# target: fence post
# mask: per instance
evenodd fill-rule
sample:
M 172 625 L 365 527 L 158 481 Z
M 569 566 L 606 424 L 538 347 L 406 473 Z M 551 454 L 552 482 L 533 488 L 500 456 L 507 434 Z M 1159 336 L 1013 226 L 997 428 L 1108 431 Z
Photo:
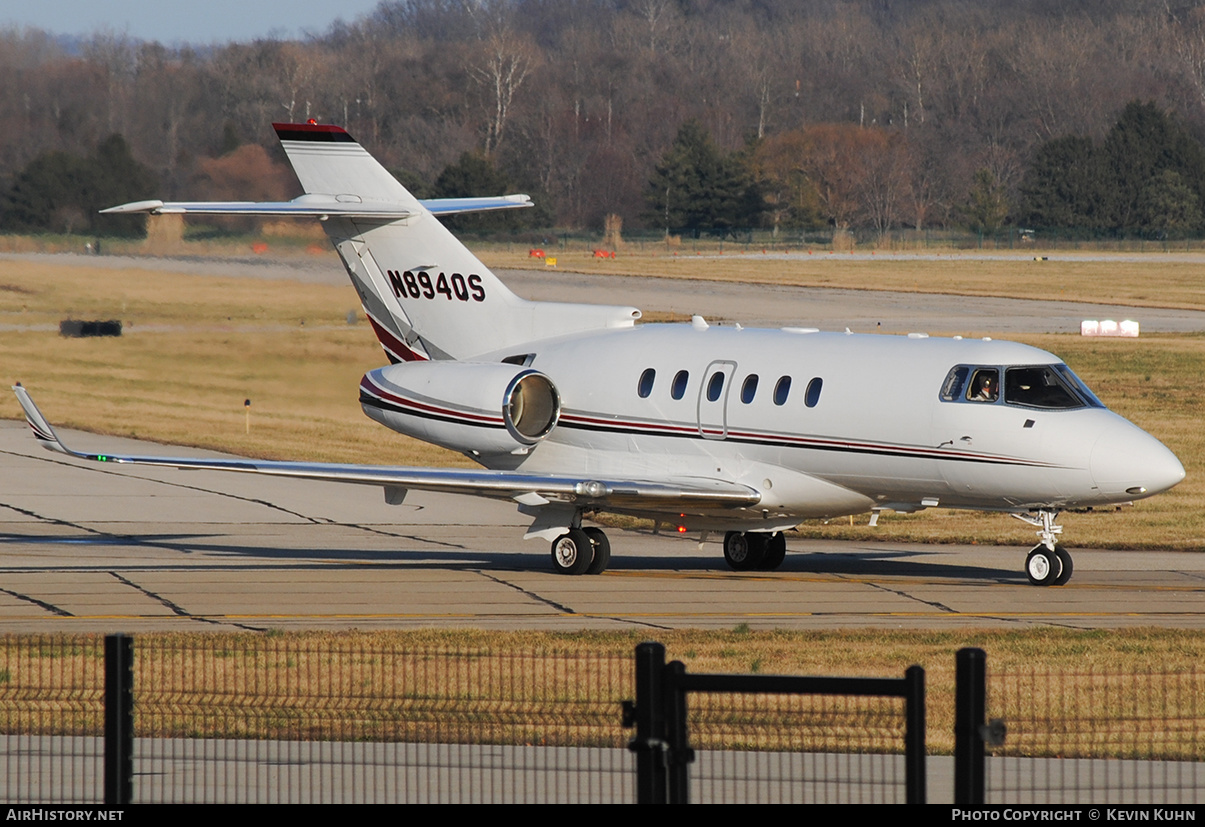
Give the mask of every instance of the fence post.
M 906 669 L 905 680 L 907 686 L 905 734 L 905 800 L 907 804 L 927 804 L 926 789 L 926 721 L 925 696 L 925 670 L 917 664 Z
M 985 798 L 985 747 L 981 732 L 986 717 L 986 652 L 976 648 L 962 648 L 956 654 L 954 777 L 954 802 L 956 806 L 982 806 Z
M 673 661 L 666 667 L 667 679 L 664 691 L 668 752 L 668 804 L 689 804 L 689 765 L 695 758 L 690 748 L 687 721 L 687 694 L 681 687 L 680 678 L 686 673 L 686 667 L 681 661 Z
M 118 634 L 105 637 L 105 698 L 104 757 L 104 804 L 111 806 L 124 806 L 132 801 L 133 753 L 134 736 L 133 727 L 133 639 L 127 635 Z
M 661 643 L 645 642 L 636 646 L 636 707 L 635 714 L 636 734 L 628 748 L 637 755 L 637 804 L 667 804 L 666 727 L 664 709 L 664 694 L 665 648 Z

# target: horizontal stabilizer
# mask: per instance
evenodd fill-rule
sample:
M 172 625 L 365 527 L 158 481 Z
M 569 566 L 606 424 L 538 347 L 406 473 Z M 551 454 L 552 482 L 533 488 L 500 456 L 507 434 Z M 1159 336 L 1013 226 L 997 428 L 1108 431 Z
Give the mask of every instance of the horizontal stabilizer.
M 367 202 L 354 195 L 333 196 L 317 194 L 306 194 L 290 201 L 278 202 L 166 202 L 155 200 L 133 202 L 101 210 L 101 214 L 129 214 L 144 213 L 156 215 L 171 214 L 275 216 L 280 217 L 313 217 L 324 219 L 332 217 L 395 220 L 406 218 L 416 214 L 413 209 L 401 205 L 382 202 Z M 424 209 L 437 216 L 532 207 L 530 196 L 519 194 L 493 197 L 432 199 L 418 201 Z

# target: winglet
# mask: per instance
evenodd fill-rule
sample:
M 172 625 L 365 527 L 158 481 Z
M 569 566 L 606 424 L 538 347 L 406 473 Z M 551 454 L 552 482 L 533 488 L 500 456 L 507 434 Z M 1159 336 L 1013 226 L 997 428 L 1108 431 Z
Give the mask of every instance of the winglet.
M 23 409 L 27 422 L 35 437 L 45 448 L 70 455 L 74 454 L 60 440 L 52 427 L 34 403 L 24 387 L 18 383 L 13 389 Z

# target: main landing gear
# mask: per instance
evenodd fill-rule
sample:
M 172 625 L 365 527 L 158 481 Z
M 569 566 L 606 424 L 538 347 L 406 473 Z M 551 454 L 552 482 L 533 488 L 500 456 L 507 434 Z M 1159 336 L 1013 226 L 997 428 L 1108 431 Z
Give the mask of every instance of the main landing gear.
M 1030 551 L 1025 561 L 1025 571 L 1030 583 L 1037 586 L 1064 585 L 1070 580 L 1073 572 L 1073 562 L 1070 553 L 1060 544 L 1056 543 L 1056 537 L 1062 533 L 1062 527 L 1053 523 L 1059 513 L 1052 510 L 1040 510 L 1036 516 L 1016 514 L 1019 519 L 1042 528 L 1037 532 L 1042 541 Z
M 552 542 L 551 553 L 553 568 L 556 573 L 573 575 L 588 574 L 599 574 L 606 570 L 611 557 L 609 540 L 601 529 L 594 527 L 572 528 Z
M 736 571 L 752 571 L 757 570 L 768 571 L 777 569 L 785 559 L 786 547 L 785 537 L 780 531 L 770 534 L 762 532 L 741 532 L 731 531 L 726 533 L 724 540 L 724 557 L 729 567 Z

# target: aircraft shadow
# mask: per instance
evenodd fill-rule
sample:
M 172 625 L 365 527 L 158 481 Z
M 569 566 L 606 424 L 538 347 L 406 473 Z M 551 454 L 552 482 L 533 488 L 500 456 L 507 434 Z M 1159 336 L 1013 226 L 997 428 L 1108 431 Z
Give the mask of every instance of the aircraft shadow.
M 0 533 L 0 545 L 63 546 L 85 547 L 130 546 L 154 548 L 186 555 L 205 555 L 213 558 L 210 563 L 187 563 L 188 567 L 222 568 L 224 560 L 239 559 L 242 565 L 254 560 L 275 564 L 288 561 L 300 566 L 330 568 L 342 561 L 359 569 L 366 566 L 456 570 L 549 571 L 549 556 L 542 543 L 529 550 L 482 551 L 450 546 L 446 548 L 400 548 L 391 549 L 335 547 L 282 548 L 245 543 L 233 544 L 212 541 L 227 534 L 187 532 L 134 535 L 93 535 L 55 536 Z M 759 576 L 772 577 L 777 573 L 833 574 L 869 577 L 943 578 L 995 582 L 1021 582 L 1025 576 L 1016 569 L 940 562 L 940 554 L 908 549 L 863 547 L 833 552 L 789 552 L 778 572 L 753 572 Z M 717 544 L 700 551 L 692 545 L 675 555 L 613 555 L 609 569 L 613 571 L 660 571 L 730 573 Z M 76 565 L 109 567 L 98 556 L 81 551 Z M 414 542 L 408 538 L 398 537 L 399 544 Z M 161 560 L 157 564 L 172 567 L 171 561 Z

